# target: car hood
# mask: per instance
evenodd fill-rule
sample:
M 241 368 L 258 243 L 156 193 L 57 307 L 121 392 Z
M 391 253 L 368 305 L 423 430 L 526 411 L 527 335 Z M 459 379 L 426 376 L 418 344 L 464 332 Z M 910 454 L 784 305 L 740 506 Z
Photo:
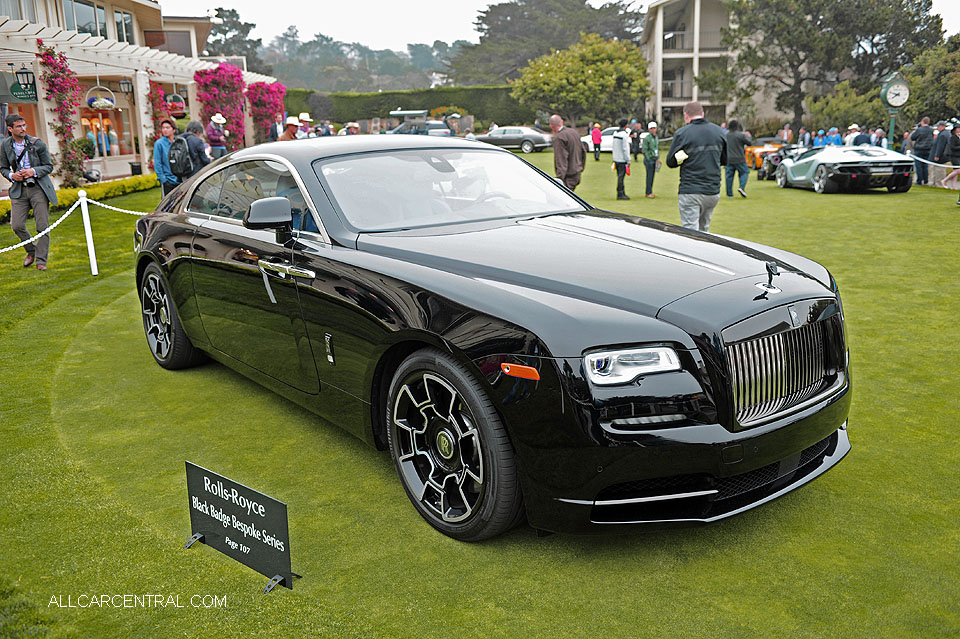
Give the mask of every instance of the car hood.
M 767 262 L 775 263 L 778 269 L 811 278 L 779 257 L 731 240 L 650 220 L 592 210 L 588 212 L 561 214 L 523 220 L 508 220 L 397 232 L 361 234 L 356 244 L 360 250 L 483 281 L 493 285 L 550 293 L 654 317 L 659 309 L 681 297 L 734 280 L 749 277 L 753 281 L 767 278 Z

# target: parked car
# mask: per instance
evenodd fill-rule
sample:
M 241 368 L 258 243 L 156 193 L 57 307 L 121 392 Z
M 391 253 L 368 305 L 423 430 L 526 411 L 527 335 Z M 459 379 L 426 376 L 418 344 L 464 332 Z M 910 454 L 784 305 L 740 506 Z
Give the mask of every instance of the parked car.
M 776 169 L 785 157 L 795 157 L 806 151 L 810 147 L 806 147 L 795 145 L 784 145 L 775 150 L 760 153 L 761 159 L 761 164 L 757 171 L 757 180 L 772 180 L 776 179 Z
M 891 192 L 906 192 L 911 188 L 914 163 L 911 158 L 898 152 L 874 146 L 828 146 L 811 148 L 795 158 L 784 158 L 777 167 L 776 174 L 777 185 L 782 188 L 797 187 L 813 189 L 818 193 L 833 193 L 839 190 L 863 190 L 869 188 L 885 187 Z
M 608 127 L 602 130 L 602 134 L 600 148 L 601 152 L 612 152 L 613 139 L 612 135 L 618 131 L 618 127 Z M 587 153 L 592 153 L 594 150 L 594 144 L 590 132 L 581 137 L 581 141 Z
M 431 526 L 456 539 L 474 541 L 500 534 L 524 519 L 540 530 L 579 532 L 713 522 L 768 502 L 818 477 L 839 462 L 850 449 L 846 427 L 851 398 L 843 309 L 836 283 L 824 266 L 786 251 L 596 209 L 515 153 L 465 140 L 408 136 L 352 136 L 260 145 L 231 153 L 178 186 L 135 226 L 136 278 L 147 345 L 158 365 L 177 370 L 211 357 L 390 454 L 412 505 Z
M 746 161 L 749 168 L 760 170 L 762 166 L 762 161 L 764 156 L 779 149 L 783 144 L 779 138 L 773 137 L 761 137 L 753 140 L 753 143 L 745 148 Z
M 552 136 L 533 127 L 517 126 L 502 126 L 484 135 L 477 135 L 476 140 L 484 142 L 505 148 L 516 148 L 525 153 L 538 152 L 552 145 Z
M 427 120 L 425 121 L 408 121 L 403 123 L 391 130 L 387 131 L 388 134 L 412 134 L 423 135 L 446 136 L 454 136 L 453 130 L 443 120 Z

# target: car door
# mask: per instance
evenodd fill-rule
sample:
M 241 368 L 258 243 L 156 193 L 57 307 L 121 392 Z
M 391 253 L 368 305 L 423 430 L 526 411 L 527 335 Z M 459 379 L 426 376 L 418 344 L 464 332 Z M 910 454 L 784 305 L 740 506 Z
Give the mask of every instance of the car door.
M 499 128 L 488 133 L 483 139 L 484 142 L 498 146 L 505 146 L 505 129 Z
M 809 150 L 800 155 L 794 162 L 790 168 L 790 178 L 792 182 L 802 182 L 810 185 L 815 169 L 820 163 L 820 154 L 823 150 L 823 147 L 818 147 Z
M 609 127 L 602 131 L 601 146 L 601 152 L 612 152 L 613 142 L 613 136 L 618 129 L 615 127 Z
M 301 311 L 296 284 L 298 278 L 310 279 L 309 272 L 291 270 L 291 242 L 279 243 L 276 231 L 247 229 L 241 223 L 252 202 L 265 197 L 285 196 L 291 184 L 295 185 L 290 168 L 278 161 L 265 159 L 240 162 L 222 169 L 222 184 L 215 208 L 211 208 L 212 193 L 200 194 L 199 187 L 189 206 L 205 207 L 214 214 L 198 228 L 192 250 L 192 269 L 198 309 L 203 328 L 212 345 L 221 352 L 287 385 L 308 393 L 319 392 L 319 381 Z
M 514 127 L 506 128 L 503 137 L 503 142 L 502 146 L 509 148 L 515 148 L 520 146 L 522 139 L 522 130 Z

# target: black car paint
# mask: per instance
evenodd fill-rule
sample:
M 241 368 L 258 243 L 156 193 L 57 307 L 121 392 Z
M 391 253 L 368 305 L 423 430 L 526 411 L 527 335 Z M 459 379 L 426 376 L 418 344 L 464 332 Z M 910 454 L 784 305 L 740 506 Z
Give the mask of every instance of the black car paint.
M 790 457 L 825 437 L 834 437 L 832 457 L 824 457 L 824 469 L 836 463 L 849 447 L 843 430 L 851 398 L 848 370 L 841 391 L 822 403 L 739 433 L 732 418 L 721 331 L 741 320 L 791 303 L 835 298 L 830 274 L 817 263 L 776 249 L 690 231 L 662 223 L 589 209 L 580 213 L 376 234 L 359 234 L 344 226 L 311 166 L 319 156 L 380 150 L 385 137 L 358 138 L 334 146 L 311 142 L 269 144 L 233 154 L 237 159 L 273 152 L 289 159 L 310 193 L 330 243 L 317 234 L 303 233 L 271 248 L 272 232 L 246 230 L 240 223 L 181 212 L 193 180 L 163 200 L 157 212 L 139 221 L 138 279 L 150 259 L 162 265 L 183 323 L 193 343 L 216 359 L 382 449 L 379 419 L 392 364 L 426 344 L 449 351 L 484 380 L 509 432 L 517 456 L 529 523 L 540 529 L 588 533 L 606 527 L 595 522 L 588 502 L 609 486 L 647 478 L 698 473 L 720 478 L 746 473 Z M 595 387 L 585 378 L 581 356 L 588 349 L 646 343 L 671 344 L 682 358 L 682 371 L 649 376 L 624 387 Z M 658 411 L 664 404 L 686 416 L 681 424 L 616 435 L 603 428 L 604 418 L 624 412 Z M 256 260 L 269 255 L 315 272 L 316 278 L 273 282 L 278 304 L 268 302 Z M 463 145 L 470 143 L 405 137 L 385 138 L 392 148 Z M 521 363 L 537 367 L 542 378 L 536 382 L 503 375 L 501 363 Z M 765 263 L 776 262 L 778 295 L 763 295 L 756 285 L 770 280 Z M 218 322 L 240 331 L 229 341 L 211 333 Z M 727 460 L 724 451 L 733 447 L 741 452 Z M 277 341 L 278 328 L 290 332 Z M 757 494 L 757 504 L 773 494 Z M 840 320 L 838 304 L 829 310 Z

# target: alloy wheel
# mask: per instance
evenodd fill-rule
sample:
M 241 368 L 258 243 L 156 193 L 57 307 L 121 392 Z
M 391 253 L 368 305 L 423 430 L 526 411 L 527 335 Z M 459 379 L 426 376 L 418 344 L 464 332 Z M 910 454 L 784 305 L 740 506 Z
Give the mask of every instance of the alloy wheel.
M 168 294 L 159 276 L 154 273 L 148 273 L 144 278 L 141 288 L 141 302 L 145 334 L 152 353 L 157 359 L 162 360 L 168 358 L 172 341 L 171 308 Z
M 463 521 L 471 517 L 479 506 L 484 494 L 485 471 L 480 432 L 473 414 L 455 387 L 445 379 L 432 372 L 416 372 L 405 379 L 396 396 L 393 411 L 393 423 L 397 460 L 403 480 L 412 495 L 429 514 L 444 522 L 451 523 Z

